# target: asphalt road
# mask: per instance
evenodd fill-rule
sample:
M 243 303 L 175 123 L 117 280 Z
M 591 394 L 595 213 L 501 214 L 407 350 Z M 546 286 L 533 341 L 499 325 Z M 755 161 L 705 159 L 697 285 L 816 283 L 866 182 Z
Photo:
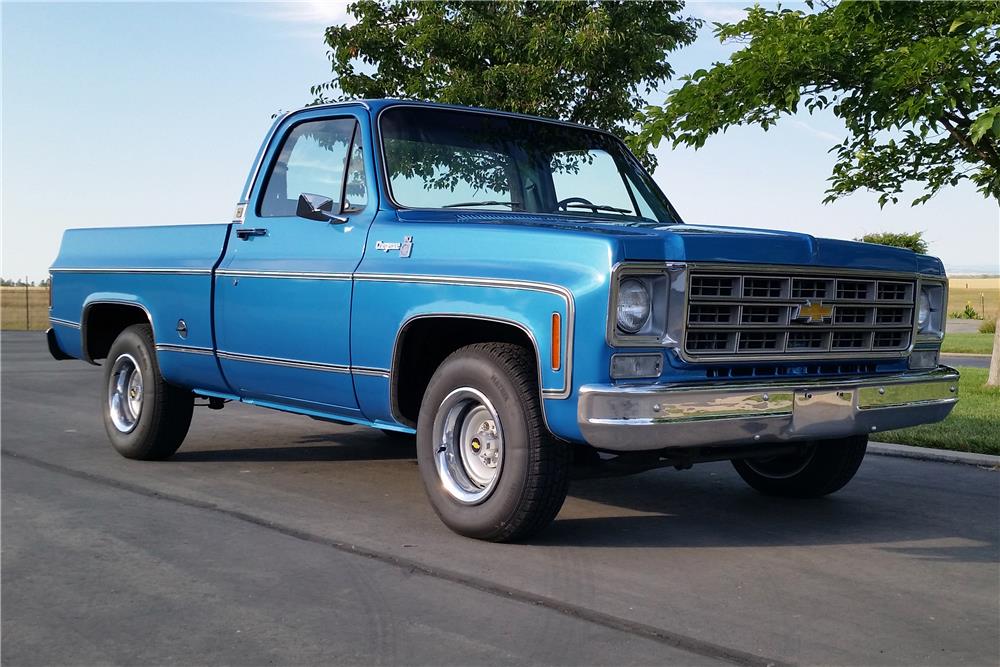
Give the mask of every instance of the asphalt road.
M 988 355 L 971 355 L 943 354 L 939 358 L 941 363 L 949 366 L 956 367 L 962 366 L 988 369 L 990 364 L 991 357 Z
M 946 331 L 949 333 L 974 333 L 978 332 L 982 322 L 981 320 L 974 320 L 951 318 L 947 320 L 946 327 Z
M 762 664 L 766 663 L 996 665 L 1000 660 L 1000 473 L 975 467 L 870 456 L 851 485 L 828 500 L 789 502 L 757 496 L 723 463 L 574 483 L 565 507 L 549 531 L 529 545 L 493 545 L 460 538 L 441 526 L 423 496 L 411 447 L 363 429 L 338 427 L 290 415 L 233 405 L 218 413 L 199 408 L 186 444 L 170 462 L 147 463 L 122 460 L 107 444 L 98 411 L 100 370 L 81 363 L 50 361 L 39 334 L 4 334 L 2 348 L 2 648 L 4 664 L 525 664 Z

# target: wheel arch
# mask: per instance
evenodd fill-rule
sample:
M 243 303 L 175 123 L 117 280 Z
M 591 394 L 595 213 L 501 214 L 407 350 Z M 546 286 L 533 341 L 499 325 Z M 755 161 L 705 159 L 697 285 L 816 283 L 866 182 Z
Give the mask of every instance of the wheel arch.
M 153 327 L 153 318 L 147 307 L 137 301 L 120 298 L 93 298 L 84 304 L 81 320 L 81 347 L 82 359 L 97 366 L 97 360 L 106 358 L 107 354 L 118 335 L 130 325 L 146 323 Z
M 390 374 L 390 408 L 395 419 L 404 425 L 415 426 L 421 399 L 433 373 L 448 355 L 466 345 L 483 342 L 506 342 L 520 345 L 529 350 L 536 370 L 538 395 L 543 419 L 545 414 L 540 352 L 536 337 L 530 328 L 522 322 L 495 316 L 447 313 L 422 313 L 407 319 L 397 331 L 393 347 Z M 406 353 L 419 345 L 422 349 L 419 355 Z

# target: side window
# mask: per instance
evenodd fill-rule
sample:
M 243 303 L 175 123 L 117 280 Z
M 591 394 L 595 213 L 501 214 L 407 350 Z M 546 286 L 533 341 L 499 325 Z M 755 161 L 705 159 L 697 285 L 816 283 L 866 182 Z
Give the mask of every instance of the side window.
M 604 150 L 592 149 L 588 150 L 566 151 L 554 153 L 550 165 L 555 194 L 558 201 L 574 198 L 580 198 L 598 207 L 602 213 L 616 213 L 634 216 L 636 212 L 631 198 L 613 157 Z M 581 201 L 574 201 L 568 204 L 568 209 L 586 212 L 594 210 Z
M 353 118 L 305 122 L 295 127 L 287 136 L 269 175 L 259 206 L 259 216 L 264 217 L 295 216 L 299 194 L 305 193 L 325 196 L 333 200 L 338 211 L 344 184 L 344 173 L 356 123 Z M 359 166 L 360 172 L 361 192 L 365 190 L 363 167 Z M 352 205 L 357 206 L 357 199 L 348 196 Z M 357 162 L 361 165 L 359 152 Z M 355 163 L 352 155 L 351 166 Z
M 354 143 L 351 149 L 345 188 L 345 194 L 344 211 L 362 210 L 368 203 L 367 192 L 367 181 L 365 171 L 363 155 L 363 146 L 359 130 L 354 137 Z

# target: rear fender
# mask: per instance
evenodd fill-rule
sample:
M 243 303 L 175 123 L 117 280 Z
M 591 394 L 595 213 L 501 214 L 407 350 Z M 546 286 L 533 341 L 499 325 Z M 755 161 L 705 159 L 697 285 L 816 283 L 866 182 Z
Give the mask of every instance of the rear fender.
M 135 311 L 135 314 L 141 313 L 146 322 L 150 324 L 156 341 L 156 330 L 153 316 L 149 308 L 137 295 L 117 292 L 104 292 L 93 294 L 86 299 L 82 309 L 80 333 L 81 337 L 81 358 L 91 364 L 98 365 L 96 360 L 102 358 L 106 352 L 103 342 L 99 343 L 95 337 L 96 331 L 92 328 L 97 325 L 110 327 L 107 336 L 111 337 L 111 341 L 127 327 L 136 323 L 136 317 L 128 317 L 108 323 L 95 322 L 95 313 L 100 312 L 99 306 L 119 306 Z

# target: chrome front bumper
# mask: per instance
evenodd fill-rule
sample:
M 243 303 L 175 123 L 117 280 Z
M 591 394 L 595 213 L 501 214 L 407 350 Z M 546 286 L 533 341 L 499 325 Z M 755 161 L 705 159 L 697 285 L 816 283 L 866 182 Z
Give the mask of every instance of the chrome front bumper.
M 928 371 L 912 371 L 871 378 L 757 381 L 750 383 L 727 382 L 657 385 L 584 385 L 580 390 L 577 419 L 585 440 L 596 448 L 614 451 L 636 451 L 716 445 L 729 446 L 841 437 L 940 421 L 947 416 L 958 399 L 958 371 L 941 365 Z

